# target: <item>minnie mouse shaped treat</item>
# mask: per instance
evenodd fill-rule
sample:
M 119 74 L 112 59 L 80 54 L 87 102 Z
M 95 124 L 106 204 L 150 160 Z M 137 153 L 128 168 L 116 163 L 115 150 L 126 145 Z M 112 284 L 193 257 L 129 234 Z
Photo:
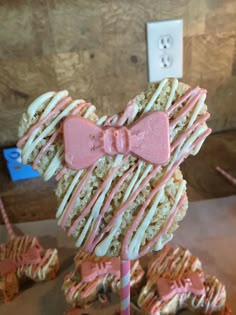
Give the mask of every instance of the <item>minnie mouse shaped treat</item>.
M 226 292 L 225 287 L 217 278 L 204 273 L 202 267 L 200 260 L 192 255 L 189 250 L 181 248 L 174 249 L 165 244 L 165 247 L 156 255 L 149 268 L 147 274 L 147 280 L 146 284 L 142 289 L 138 299 L 138 304 L 141 310 L 141 314 L 146 315 L 160 315 L 175 314 L 180 310 L 187 309 L 194 313 L 206 315 L 211 314 L 220 315 L 231 314 L 225 304 L 226 300 Z
M 56 192 L 59 204 L 56 216 L 60 226 L 76 239 L 76 246 L 81 248 L 86 252 L 101 256 L 120 257 L 121 287 L 121 315 L 130 315 L 130 260 L 136 260 L 153 250 L 160 250 L 167 242 L 171 240 L 180 220 L 184 217 L 188 204 L 186 193 L 186 183 L 179 169 L 180 165 L 189 154 L 196 155 L 210 131 L 205 122 L 209 117 L 205 103 L 206 91 L 198 87 L 192 88 L 173 79 L 165 79 L 132 99 L 122 112 L 109 117 L 105 116 L 99 117 L 95 114 L 96 107 L 82 100 L 72 100 L 67 91 L 51 92 L 42 95 L 31 104 L 22 118 L 19 128 L 20 138 L 17 145 L 22 149 L 23 163 L 31 163 L 47 180 L 54 176 L 59 181 Z
M 198 153 L 204 141 L 211 131 L 206 125 L 206 121 L 210 116 L 205 105 L 206 91 L 198 87 L 192 88 L 176 79 L 166 79 L 133 98 L 122 112 L 109 117 L 105 115 L 99 118 L 95 113 L 96 107 L 80 99 L 72 100 L 67 91 L 51 92 L 42 95 L 34 101 L 23 115 L 19 128 L 20 139 L 17 144 L 22 150 L 22 159 L 24 163 L 31 163 L 47 180 L 54 176 L 58 181 L 56 193 L 59 204 L 56 216 L 60 226 L 76 239 L 76 246 L 81 247 L 87 252 L 102 256 L 121 257 L 122 260 L 136 260 L 152 250 L 160 250 L 167 242 L 171 240 L 180 220 L 184 218 L 188 205 L 186 190 L 186 184 L 179 167 L 185 158 Z
M 8 233 L 10 239 L 7 243 L 0 245 L 0 291 L 1 301 L 6 302 L 11 300 L 18 294 L 21 283 L 28 279 L 35 281 L 43 281 L 53 279 L 56 275 L 59 268 L 59 263 L 57 249 L 50 249 L 44 250 L 40 244 L 36 237 L 26 236 L 15 236 L 2 201 L 0 197 L 0 208 Z
M 108 300 L 106 293 L 112 292 L 119 295 L 120 289 L 120 259 L 117 257 L 96 257 L 95 255 L 86 253 L 82 251 L 79 251 L 75 258 L 75 270 L 67 275 L 66 276 L 64 281 L 63 288 L 66 298 L 67 303 L 75 307 L 81 307 L 85 308 L 98 299 L 102 304 L 107 302 Z M 131 265 L 131 284 L 130 282 L 131 289 L 134 293 L 139 288 L 144 275 L 144 271 L 138 261 L 133 261 Z

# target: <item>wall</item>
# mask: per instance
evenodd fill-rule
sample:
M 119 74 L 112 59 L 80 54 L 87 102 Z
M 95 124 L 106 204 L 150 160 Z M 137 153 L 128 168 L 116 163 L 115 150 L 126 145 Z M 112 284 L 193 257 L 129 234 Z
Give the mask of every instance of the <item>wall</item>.
M 236 128 L 236 55 L 235 50 L 236 12 L 236 4 L 235 0 L 95 0 L 26 0 L 0 1 L 0 145 L 9 145 L 17 140 L 17 126 L 22 110 L 39 94 L 49 90 L 68 89 L 73 97 L 88 99 L 96 104 L 100 113 L 105 111 L 109 113 L 122 109 L 129 99 L 147 86 L 146 46 L 145 39 L 145 22 L 163 19 L 184 18 L 184 76 L 183 80 L 191 84 L 198 84 L 208 89 L 208 104 L 212 113 L 211 124 L 215 131 Z

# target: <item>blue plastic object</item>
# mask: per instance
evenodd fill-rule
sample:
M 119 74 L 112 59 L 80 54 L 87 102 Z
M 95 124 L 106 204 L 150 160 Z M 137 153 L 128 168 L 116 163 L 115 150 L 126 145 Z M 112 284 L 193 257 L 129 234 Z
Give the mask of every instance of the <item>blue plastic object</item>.
M 33 170 L 31 166 L 29 165 L 25 165 L 21 164 L 21 150 L 15 147 L 13 148 L 3 149 L 3 153 L 4 157 L 7 162 L 7 167 L 12 181 L 15 181 L 32 178 L 39 177 L 40 175 L 37 171 Z

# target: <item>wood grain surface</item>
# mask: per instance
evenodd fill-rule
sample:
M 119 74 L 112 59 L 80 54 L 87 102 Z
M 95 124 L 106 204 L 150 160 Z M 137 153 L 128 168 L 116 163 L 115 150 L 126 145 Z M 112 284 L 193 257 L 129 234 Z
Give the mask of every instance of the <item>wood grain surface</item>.
M 122 109 L 131 97 L 147 87 L 147 69 L 145 23 L 149 21 L 180 18 L 184 19 L 184 74 L 183 81 L 192 85 L 199 85 L 208 89 L 208 97 L 207 102 L 212 116 L 210 124 L 214 131 L 236 128 L 236 50 L 235 45 L 236 33 L 236 4 L 235 0 L 112 0 L 72 0 L 14 0 L 8 1 L 0 0 L 0 146 L 13 145 L 17 139 L 17 127 L 21 114 L 33 99 L 43 92 L 50 90 L 68 89 L 73 97 L 84 98 L 96 104 L 99 112 L 113 113 Z
M 197 200 L 214 198 L 227 196 L 236 194 L 236 188 L 229 183 L 220 175 L 216 172 L 215 168 L 217 164 L 236 177 L 236 131 L 230 131 L 222 133 L 216 134 L 210 136 L 205 143 L 200 152 L 196 157 L 188 157 L 182 165 L 182 169 L 184 176 L 188 183 L 187 187 L 188 191 L 189 200 Z M 11 182 L 8 175 L 5 162 L 0 152 L 0 193 L 7 208 L 11 222 L 23 222 L 49 219 L 55 217 L 56 210 L 57 206 L 54 191 L 57 183 L 53 181 L 45 182 L 40 178 L 16 182 Z M 0 217 L 0 224 L 2 222 Z

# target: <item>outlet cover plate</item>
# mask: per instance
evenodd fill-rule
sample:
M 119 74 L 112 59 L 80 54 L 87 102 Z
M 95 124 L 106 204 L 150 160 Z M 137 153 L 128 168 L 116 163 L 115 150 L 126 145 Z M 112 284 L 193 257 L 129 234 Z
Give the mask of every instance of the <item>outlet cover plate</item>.
M 177 20 L 169 20 L 154 22 L 147 22 L 147 46 L 148 66 L 149 82 L 157 82 L 165 78 L 181 78 L 183 74 L 183 22 L 182 18 Z

